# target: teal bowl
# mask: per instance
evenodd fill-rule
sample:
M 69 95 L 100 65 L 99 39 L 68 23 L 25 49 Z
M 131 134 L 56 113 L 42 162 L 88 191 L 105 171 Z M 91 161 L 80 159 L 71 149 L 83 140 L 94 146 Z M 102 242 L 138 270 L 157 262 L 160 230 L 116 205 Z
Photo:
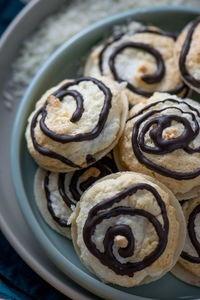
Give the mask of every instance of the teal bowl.
M 154 9 L 143 9 L 131 11 L 114 16 L 97 23 L 75 36 L 60 47 L 49 59 L 42 67 L 31 83 L 19 107 L 13 129 L 11 145 L 11 157 L 12 175 L 15 188 L 19 203 L 28 224 L 38 240 L 38 246 L 42 248 L 58 268 L 84 288 L 105 299 L 120 300 L 158 299 L 162 300 L 173 299 L 200 299 L 200 289 L 184 283 L 178 280 L 169 273 L 156 282 L 138 287 L 130 288 L 124 288 L 113 285 L 108 285 L 103 283 L 94 275 L 88 271 L 80 261 L 73 248 L 72 242 L 66 239 L 52 230 L 43 220 L 38 210 L 34 199 L 33 188 L 34 175 L 36 171 L 37 166 L 29 154 L 27 150 L 24 134 L 27 123 L 27 119 L 36 102 L 45 91 L 49 88 L 65 78 L 74 78 L 80 75 L 81 67 L 92 47 L 102 39 L 111 31 L 113 25 L 126 23 L 128 21 L 133 20 L 157 26 L 169 31 L 178 32 L 190 21 L 200 15 L 200 11 L 196 8 L 166 7 L 162 7 Z

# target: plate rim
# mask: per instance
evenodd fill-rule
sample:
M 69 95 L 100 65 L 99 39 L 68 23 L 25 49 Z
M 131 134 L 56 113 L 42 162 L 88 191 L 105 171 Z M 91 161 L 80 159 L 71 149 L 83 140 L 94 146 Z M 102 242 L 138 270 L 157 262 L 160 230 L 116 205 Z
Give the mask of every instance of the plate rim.
M 33 79 L 24 96 L 22 101 L 19 106 L 14 124 L 11 140 L 11 145 L 15 145 L 15 149 L 11 146 L 11 163 L 12 177 L 17 197 L 26 220 L 31 228 L 31 229 L 41 245 L 51 259 L 60 269 L 77 283 L 91 292 L 106 299 L 125 299 L 129 300 L 130 296 L 135 300 L 146 300 L 151 298 L 142 297 L 124 292 L 107 285 L 85 273 L 73 264 L 65 257 L 58 250 L 49 239 L 37 221 L 26 198 L 25 190 L 23 184 L 20 168 L 20 148 L 23 131 L 23 126 L 25 119 L 20 116 L 24 116 L 28 108 L 28 104 L 31 105 L 30 101 L 27 100 L 33 92 L 40 79 L 46 71 L 50 68 L 56 57 L 62 54 L 68 48 L 72 47 L 75 42 L 88 34 L 96 30 L 100 26 L 106 26 L 120 20 L 127 19 L 137 14 L 145 14 L 157 13 L 165 11 L 172 12 L 173 11 L 181 12 L 200 13 L 200 9 L 194 7 L 172 6 L 161 6 L 154 8 L 142 8 L 131 10 L 118 14 L 112 16 L 97 22 L 87 28 L 74 36 L 56 50 L 42 67 Z M 29 218 L 26 217 L 26 212 L 28 211 Z M 66 262 L 63 266 L 63 262 L 67 261 L 67 269 L 66 266 Z M 18 131 L 20 131 L 20 138 L 16 138 L 19 136 Z M 112 291 L 112 297 L 109 296 Z M 76 275 L 78 271 L 79 275 Z

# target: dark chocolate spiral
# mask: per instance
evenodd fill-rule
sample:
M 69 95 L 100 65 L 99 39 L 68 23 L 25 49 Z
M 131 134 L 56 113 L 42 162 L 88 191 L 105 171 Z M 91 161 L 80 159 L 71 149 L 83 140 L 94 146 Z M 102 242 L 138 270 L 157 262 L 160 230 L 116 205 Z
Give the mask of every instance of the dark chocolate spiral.
M 154 48 L 146 43 L 134 42 L 123 39 L 116 46 L 109 58 L 108 64 L 111 72 L 115 80 L 119 82 L 126 81 L 125 79 L 120 77 L 117 71 L 116 64 L 116 60 L 118 55 L 128 48 L 132 48 L 141 50 L 149 53 L 155 58 L 157 66 L 157 71 L 153 74 L 146 74 L 142 76 L 142 80 L 147 83 L 150 84 L 161 82 L 165 74 L 165 64 L 162 56 L 159 51 Z M 111 45 L 122 38 L 125 34 L 121 33 L 114 37 L 105 44 L 99 55 L 99 69 L 101 74 L 104 75 L 103 66 L 103 62 L 104 54 L 109 47 Z M 176 36 L 173 33 L 151 29 L 144 27 L 134 33 L 136 34 L 149 33 L 167 37 L 175 40 Z M 172 94 L 178 94 L 185 90 L 183 97 L 186 97 L 189 91 L 189 89 L 184 82 L 180 82 L 175 88 L 163 92 L 166 92 Z M 127 81 L 127 88 L 131 91 L 135 93 L 146 97 L 150 97 L 154 92 L 145 91 L 135 86 L 131 83 Z
M 65 220 L 57 216 L 56 215 L 52 205 L 51 194 L 49 188 L 49 180 L 51 172 L 48 171 L 45 176 L 44 181 L 44 188 L 47 201 L 47 207 L 52 217 L 60 226 L 65 227 L 70 227 L 70 226 L 67 221 L 69 220 Z M 65 201 L 63 195 L 61 195 L 63 200 Z
M 166 31 L 158 30 L 148 27 L 144 27 L 135 32 L 138 33 L 150 33 L 159 35 L 168 37 L 174 39 L 172 40 L 176 40 L 177 36 L 175 33 L 170 32 Z
M 73 198 L 77 201 L 79 201 L 82 194 L 82 193 L 96 181 L 101 178 L 112 173 L 114 173 L 118 171 L 118 170 L 114 161 L 113 157 L 106 156 L 91 166 L 85 169 L 75 171 L 72 177 L 69 185 L 69 189 Z M 79 182 L 81 178 L 87 171 L 91 169 L 92 168 L 98 169 L 96 170 L 100 172 L 98 176 L 92 176 L 85 180 L 81 182 Z
M 98 122 L 96 126 L 89 132 L 84 133 L 80 133 L 73 135 L 68 135 L 58 134 L 48 128 L 45 122 L 48 113 L 46 109 L 48 102 L 46 101 L 44 105 L 37 111 L 33 117 L 31 124 L 31 136 L 34 148 L 41 154 L 58 160 L 65 164 L 75 168 L 80 168 L 80 167 L 65 157 L 46 148 L 40 145 L 37 141 L 35 135 L 35 128 L 39 121 L 41 131 L 48 137 L 54 141 L 64 144 L 72 142 L 78 142 L 95 139 L 102 131 L 106 123 L 111 106 L 112 98 L 112 94 L 109 88 L 100 81 L 91 77 L 82 77 L 78 79 L 65 84 L 52 94 L 62 102 L 63 97 L 68 95 L 72 96 L 75 100 L 77 106 L 75 112 L 74 112 L 70 121 L 74 123 L 79 121 L 84 111 L 84 100 L 82 96 L 77 90 L 73 90 L 73 86 L 78 84 L 83 81 L 90 81 L 97 85 L 99 89 L 103 92 L 105 96 L 105 100 L 102 109 L 100 113 Z
M 157 64 L 157 70 L 155 74 L 147 75 L 146 74 L 142 76 L 142 80 L 146 82 L 147 83 L 151 84 L 159 82 L 164 77 L 165 71 L 165 67 L 164 62 L 162 56 L 157 50 L 150 46 L 144 43 L 132 42 L 124 42 L 115 48 L 109 59 L 109 66 L 115 80 L 119 82 L 126 81 L 122 78 L 121 78 L 117 72 L 115 64 L 116 59 L 119 54 L 126 49 L 129 48 L 139 49 L 147 52 L 152 55 L 155 59 Z M 127 84 L 127 88 L 133 92 L 143 96 L 148 97 L 152 95 L 152 92 L 145 91 L 138 88 L 133 85 L 132 83 L 128 82 Z
M 110 153 L 99 161 L 92 165 L 84 169 L 73 172 L 73 176 L 72 173 L 59 173 L 57 183 L 59 193 L 66 206 L 71 210 L 74 205 L 75 207 L 78 201 L 79 201 L 81 196 L 84 191 L 96 181 L 101 178 L 112 173 L 118 172 L 112 153 Z M 44 186 L 46 197 L 48 210 L 55 221 L 61 226 L 68 226 L 67 221 L 57 217 L 55 214 L 52 204 L 50 192 L 49 187 L 49 177 L 52 173 L 47 171 L 44 180 Z M 84 176 L 91 168 L 96 169 L 99 174 L 96 176 L 92 176 Z M 65 184 L 66 176 L 70 179 L 68 183 L 68 192 L 65 188 Z M 89 177 L 85 180 L 84 177 Z
M 200 88 L 200 80 L 198 80 L 188 72 L 186 65 L 186 61 L 188 53 L 189 53 L 193 36 L 194 33 L 197 26 L 199 25 L 200 21 L 200 17 L 193 22 L 188 32 L 185 40 L 180 53 L 179 61 L 179 65 L 180 71 L 183 77 L 189 83 L 193 86 L 197 88 Z
M 199 264 L 200 264 L 200 241 L 198 241 L 195 231 L 195 220 L 198 215 L 200 215 L 200 204 L 194 208 L 189 217 L 187 225 L 187 229 L 190 240 L 197 253 L 198 256 L 196 257 L 184 251 L 182 251 L 181 256 L 184 259 L 192 263 Z
M 101 75 L 103 75 L 103 58 L 104 54 L 108 47 L 114 43 L 115 42 L 121 39 L 124 35 L 124 33 L 120 33 L 118 34 L 113 36 L 105 45 L 101 51 L 99 55 L 99 67 Z
M 129 186 L 111 198 L 103 200 L 92 208 L 89 212 L 88 216 L 83 229 L 83 237 L 85 244 L 90 252 L 101 261 L 101 263 L 113 270 L 117 275 L 126 275 L 133 278 L 135 272 L 141 271 L 155 262 L 162 254 L 165 251 L 168 241 L 169 221 L 167 215 L 166 207 L 161 197 L 155 188 L 148 184 L 142 183 L 137 183 Z M 158 244 L 152 252 L 146 256 L 140 261 L 131 263 L 131 262 L 122 263 L 114 256 L 113 250 L 114 240 L 116 236 L 120 235 L 126 238 L 128 242 L 127 246 L 124 248 L 119 248 L 118 252 L 121 257 L 126 258 L 133 256 L 135 249 L 135 243 L 134 234 L 131 229 L 131 227 L 125 224 L 117 224 L 109 227 L 106 232 L 103 242 L 104 248 L 104 252 L 99 251 L 92 238 L 95 232 L 96 227 L 104 221 L 115 217 L 119 217 L 121 216 L 139 216 L 152 224 L 158 237 Z M 132 208 L 127 206 L 115 206 L 127 197 L 137 193 L 137 191 L 146 191 L 151 193 L 156 200 L 161 212 L 162 218 L 162 224 L 154 215 L 143 209 Z
M 154 155 L 161 155 L 170 153 L 178 149 L 181 149 L 189 154 L 200 153 L 200 147 L 191 146 L 192 143 L 199 134 L 199 122 L 200 114 L 198 110 L 190 104 L 184 101 L 184 105 L 188 108 L 185 112 L 183 106 L 183 102 L 173 99 L 166 99 L 164 100 L 153 103 L 145 107 L 140 111 L 128 120 L 136 119 L 133 127 L 132 136 L 132 147 L 135 155 L 141 164 L 143 164 L 148 168 L 165 176 L 180 180 L 184 179 L 185 180 L 192 179 L 200 175 L 200 167 L 191 172 L 179 172 L 170 170 L 155 163 L 145 156 L 145 152 Z M 174 138 L 165 139 L 163 136 L 163 131 L 172 125 L 172 121 L 178 124 L 182 124 L 184 129 L 180 135 Z M 145 145 L 145 137 L 148 132 L 153 145 Z M 169 102 L 169 105 L 163 108 L 157 108 L 158 104 Z M 170 109 L 177 111 L 177 114 L 170 113 Z M 189 121 L 185 116 L 189 116 L 191 120 Z

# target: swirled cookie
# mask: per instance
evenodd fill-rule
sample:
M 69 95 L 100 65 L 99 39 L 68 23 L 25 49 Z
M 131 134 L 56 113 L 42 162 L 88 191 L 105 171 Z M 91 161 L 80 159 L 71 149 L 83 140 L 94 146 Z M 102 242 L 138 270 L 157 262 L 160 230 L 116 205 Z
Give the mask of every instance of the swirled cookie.
M 47 171 L 39 168 L 35 175 L 34 188 L 35 199 L 38 207 L 47 224 L 51 226 L 55 230 L 61 234 L 71 239 L 71 227 L 68 222 L 70 216 L 81 196 L 84 191 L 97 180 L 109 174 L 118 172 L 112 153 L 109 153 L 99 161 L 90 166 L 85 169 L 78 170 L 73 172 L 63 173 L 59 173 Z
M 29 152 L 40 166 L 48 170 L 56 172 L 65 172 L 72 171 L 84 168 L 105 156 L 116 144 L 123 131 L 127 115 L 128 107 L 127 98 L 123 88 L 118 84 L 110 79 L 105 77 L 94 78 L 90 77 L 84 77 L 74 80 L 66 80 L 46 93 L 36 105 L 36 110 L 29 116 L 29 123 L 26 132 L 26 136 Z
M 132 31 L 124 33 L 124 32 L 116 34 L 109 39 L 106 43 L 99 46 L 93 50 L 86 64 L 85 71 L 85 75 L 95 76 L 102 75 L 109 76 L 119 82 L 127 81 L 127 86 L 126 91 L 130 105 L 133 105 L 151 96 L 156 91 L 166 92 L 184 97 L 188 94 L 189 90 L 182 80 L 180 76 L 179 70 L 174 57 L 175 37 L 172 33 L 166 32 L 154 27 L 145 27 L 141 25 L 136 27 L 135 32 Z
M 150 282 L 162 277 L 165 273 L 171 269 L 177 260 L 183 247 L 185 238 L 185 222 L 181 207 L 174 195 L 163 185 L 149 176 L 131 172 L 122 172 L 109 175 L 98 181 L 93 185 L 84 193 L 71 218 L 72 224 L 72 237 L 75 248 L 82 261 L 87 267 L 104 281 L 128 287 Z
M 169 94 L 159 93 L 155 93 L 151 98 L 135 106 L 132 109 L 123 134 L 115 151 L 116 160 L 121 170 L 130 170 L 149 175 L 156 178 L 170 188 L 179 200 L 188 199 L 194 197 L 200 193 L 200 107 L 199 103 L 189 99 L 182 100 L 175 96 Z
M 200 198 L 198 198 L 187 200 L 182 206 L 186 221 L 187 228 L 187 232 L 185 244 L 179 260 L 175 267 L 173 268 L 172 272 L 175 276 L 188 283 L 195 285 L 200 286 Z
M 180 73 L 182 77 L 186 84 L 199 93 L 200 93 L 200 67 L 199 69 L 200 62 L 199 58 L 200 54 L 200 17 L 199 17 L 184 28 L 182 32 L 179 36 L 176 43 L 176 57 L 178 62 Z

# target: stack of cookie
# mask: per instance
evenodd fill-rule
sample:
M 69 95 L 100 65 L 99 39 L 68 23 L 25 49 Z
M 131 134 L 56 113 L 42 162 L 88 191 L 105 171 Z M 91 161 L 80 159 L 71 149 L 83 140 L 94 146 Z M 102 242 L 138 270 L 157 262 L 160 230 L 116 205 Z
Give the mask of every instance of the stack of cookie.
M 40 167 L 36 173 L 34 187 L 37 205 L 46 222 L 56 231 L 73 240 L 74 247 L 82 262 L 103 281 L 129 287 L 157 280 L 170 270 L 180 279 L 194 285 L 200 286 L 200 104 L 186 97 L 194 90 L 200 92 L 200 73 L 198 69 L 200 50 L 200 17 L 185 28 L 177 39 L 173 34 L 152 26 L 145 26 L 134 22 L 117 29 L 105 42 L 93 49 L 86 63 L 84 77 L 71 80 L 65 80 L 46 92 L 36 104 L 36 108 L 29 117 L 26 133 L 27 144 L 30 153 Z

